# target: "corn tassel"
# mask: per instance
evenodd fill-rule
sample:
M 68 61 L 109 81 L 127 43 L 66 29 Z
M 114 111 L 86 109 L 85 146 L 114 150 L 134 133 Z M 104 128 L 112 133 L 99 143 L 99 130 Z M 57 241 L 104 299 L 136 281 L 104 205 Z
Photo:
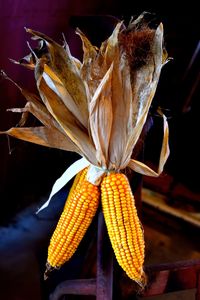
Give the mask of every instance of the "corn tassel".
M 47 268 L 45 274 L 45 278 L 46 280 L 49 271 L 53 268 L 58 268 L 61 266 L 72 257 L 82 239 L 92 220 L 97 210 L 99 202 L 100 192 L 98 187 L 92 184 L 86 180 L 87 168 L 75 179 L 77 179 L 74 184 L 74 189 L 72 185 L 71 191 L 67 200 L 63 211 L 56 228 L 52 236 L 48 250 Z
M 106 224 L 113 249 L 119 264 L 130 278 L 137 282 L 140 286 L 144 286 L 145 282 L 145 276 L 143 271 L 144 255 L 144 241 L 143 232 L 137 213 L 132 192 L 127 178 L 124 174 L 118 173 L 111 173 L 102 179 L 101 188 L 102 206 Z

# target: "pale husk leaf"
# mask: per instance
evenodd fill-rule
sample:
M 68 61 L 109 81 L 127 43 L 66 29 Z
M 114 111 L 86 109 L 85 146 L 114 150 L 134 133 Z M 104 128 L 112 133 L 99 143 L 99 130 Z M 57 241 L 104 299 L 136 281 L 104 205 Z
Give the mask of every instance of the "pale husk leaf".
M 83 122 L 84 126 L 86 126 L 88 119 L 88 113 L 87 100 L 85 88 L 84 84 L 81 79 L 79 73 L 79 69 L 78 71 L 77 65 L 69 52 L 69 48 L 67 52 L 62 46 L 61 46 L 45 35 L 39 32 L 31 30 L 32 29 L 27 29 L 27 32 L 31 33 L 34 37 L 33 38 L 37 39 L 41 39 L 45 41 L 49 51 L 50 60 L 48 61 L 48 65 L 53 71 L 62 83 L 65 88 L 68 92 L 73 100 L 74 104 L 77 106 L 77 110 L 82 114 L 81 120 L 85 120 Z M 66 101 L 65 105 L 70 109 L 72 104 Z
M 45 80 L 48 85 L 62 100 L 65 105 L 80 122 L 83 126 L 87 128 L 88 126 L 88 119 L 85 118 L 85 116 L 83 116 L 83 112 L 80 109 L 76 104 L 66 88 L 65 87 L 62 82 L 53 71 L 47 64 L 44 64 L 44 69 L 43 76 Z
M 68 44 L 65 38 L 64 34 L 62 34 L 63 36 L 63 43 L 64 41 L 63 47 L 66 52 L 68 57 L 70 57 L 70 58 L 74 63 L 76 67 L 78 70 L 79 72 L 82 66 L 82 62 L 77 58 L 73 56 L 72 55 L 70 51 L 69 45 Z
M 43 76 L 43 72 L 41 70 L 41 65 L 36 68 L 37 75 L 36 73 L 37 86 L 41 97 L 45 105 L 50 113 L 62 128 L 66 134 L 78 148 L 84 157 L 94 164 L 96 163 L 95 153 L 95 149 L 89 137 L 87 132 L 84 128 L 71 112 L 68 109 L 60 99 L 56 93 L 47 85 L 45 80 Z
M 152 49 L 152 55 L 151 62 L 144 66 L 134 73 L 134 76 L 132 84 L 133 100 L 133 128 L 132 133 L 129 137 L 129 139 L 126 147 L 124 153 L 122 168 L 123 168 L 127 165 L 129 161 L 134 147 L 141 133 L 143 127 L 146 121 L 147 115 L 153 98 L 155 93 L 159 78 L 162 66 L 162 53 L 163 31 L 163 27 L 161 23 L 156 30 L 153 42 Z
M 64 133 L 64 132 L 61 126 L 57 123 L 53 117 L 49 112 L 45 106 L 37 96 L 31 93 L 24 89 L 21 89 L 21 92 L 24 96 L 28 102 L 27 103 L 25 107 L 27 112 L 29 112 L 35 116 L 45 127 L 53 128 L 57 128 L 60 132 Z M 22 114 L 22 118 L 23 120 L 23 116 Z
M 55 134 L 56 141 L 54 148 L 56 148 L 56 144 L 57 142 L 57 148 L 66 150 L 67 151 L 73 151 L 77 153 L 81 154 L 80 150 L 79 150 L 69 137 L 66 135 L 64 131 L 57 122 L 56 122 L 48 111 L 44 113 L 44 111 L 40 110 L 38 106 L 35 106 L 35 104 L 31 102 L 27 102 L 26 106 L 23 108 L 13 108 L 6 110 L 9 111 L 20 113 L 22 113 L 22 115 L 18 125 L 20 127 L 24 126 L 27 120 L 27 113 L 32 113 L 47 129 L 48 136 L 47 134 L 44 138 L 44 140 L 47 140 L 46 136 L 47 137 L 51 139 L 50 134 L 51 132 L 52 134 L 52 140 Z M 65 145 L 66 143 L 65 149 L 63 147 L 64 141 L 65 139 Z M 8 134 L 10 133 L 6 132 L 4 133 Z M 57 135 L 60 138 L 56 138 Z M 41 135 L 42 133 L 42 128 L 41 130 Z
M 132 99 L 132 92 L 131 87 L 129 67 L 124 58 L 125 57 L 120 56 L 119 49 L 116 49 L 113 72 L 112 81 L 112 96 L 113 118 L 112 129 L 109 148 L 109 155 L 110 159 L 109 164 L 109 168 L 114 169 L 119 169 L 121 168 L 124 150 L 128 141 L 128 138 L 131 133 L 132 127 L 131 129 L 132 106 L 131 107 Z
M 112 100 L 111 95 L 112 97 L 111 82 L 112 78 L 113 64 L 111 66 L 105 75 L 97 89 L 91 101 L 90 106 L 90 125 L 91 133 L 95 146 L 96 150 L 96 154 L 98 165 L 104 168 L 108 168 L 107 162 L 109 161 L 109 152 L 108 154 L 111 133 L 112 127 L 113 112 L 112 111 Z
M 163 137 L 162 146 L 161 150 L 160 155 L 158 170 L 157 172 L 153 170 L 145 164 L 136 160 L 132 159 L 129 162 L 128 166 L 133 170 L 141 174 L 154 177 L 158 177 L 163 171 L 164 166 L 168 158 L 170 152 L 169 151 L 168 138 L 169 140 L 169 131 L 167 119 L 165 115 L 161 112 L 160 112 L 163 118 Z
M 10 78 L 4 73 L 3 75 L 5 79 L 9 80 L 12 83 L 18 88 L 27 101 L 27 102 L 24 108 L 12 109 L 7 109 L 14 112 L 22 112 L 22 116 L 20 122 L 19 120 L 18 126 L 23 126 L 26 122 L 28 116 L 28 112 L 32 113 L 41 123 L 47 127 L 53 128 L 57 128 L 60 132 L 64 133 L 64 132 L 61 126 L 57 123 L 53 117 L 49 112 L 41 100 L 38 96 L 28 91 L 20 86 Z
M 12 63 L 23 66 L 24 67 L 30 70 L 34 70 L 35 66 L 35 64 L 31 62 L 27 62 L 27 63 L 17 61 L 13 59 L 9 59 Z
M 90 88 L 91 94 L 93 94 L 96 86 L 95 81 L 95 72 L 91 72 L 94 71 L 94 64 L 96 60 L 98 52 L 98 48 L 92 45 L 91 43 L 81 30 L 77 28 L 76 31 L 76 32 L 80 37 L 82 41 L 83 55 L 83 63 L 80 70 L 82 78 L 86 81 Z
M 4 73 L 4 78 L 8 80 L 14 84 L 20 91 L 27 101 L 27 102 L 24 108 L 11 108 L 7 110 L 13 112 L 22 113 L 21 118 L 17 126 L 24 126 L 26 122 L 28 117 L 28 113 L 33 114 L 45 127 L 39 126 L 41 127 L 34 127 L 37 129 L 31 128 L 12 128 L 9 130 L 0 133 L 3 134 L 7 134 L 23 140 L 38 144 L 45 146 L 56 148 L 68 151 L 73 151 L 77 153 L 80 153 L 79 149 L 76 146 L 71 140 L 65 133 L 62 127 L 60 126 L 49 112 L 38 96 L 28 91 L 20 86 L 11 79 Z M 55 143 L 53 140 L 55 136 Z M 47 142 L 49 138 L 49 143 Z
M 95 185 L 99 186 L 101 182 L 103 177 L 105 176 L 106 170 L 105 170 L 102 168 L 97 167 L 93 165 L 90 165 L 88 169 L 87 176 L 88 177 L 86 177 L 89 182 Z
M 93 96 L 101 81 L 106 73 L 110 67 L 114 59 L 116 49 L 118 46 L 118 39 L 117 39 L 119 31 L 122 25 L 122 21 L 116 25 L 116 26 L 112 34 L 106 41 L 102 43 L 100 49 L 98 49 L 90 43 L 86 37 L 79 30 L 78 33 L 82 40 L 83 44 L 84 54 L 83 61 L 83 65 L 81 74 L 84 81 L 86 81 L 90 92 L 91 96 Z M 91 55 L 91 57 L 88 56 Z
M 119 22 L 116 26 L 114 30 L 113 31 L 112 35 L 104 42 L 102 44 L 100 48 L 100 52 L 104 57 L 104 63 L 106 66 L 107 69 L 110 66 L 114 59 L 116 54 L 116 50 L 117 52 L 119 47 L 118 39 L 118 35 L 122 26 L 123 22 Z
M 79 153 L 77 148 L 73 143 L 57 130 L 56 129 L 40 126 L 38 127 L 29 127 L 17 128 L 10 128 L 9 130 L 2 132 L 0 132 L 0 134 L 7 134 L 16 138 L 29 142 L 37 144 L 48 147 L 60 149 L 62 150 L 75 152 Z
M 163 131 L 164 133 L 162 145 L 160 157 L 158 170 L 158 174 L 161 174 L 163 171 L 164 166 L 169 156 L 170 152 L 169 145 L 168 140 L 169 142 L 169 128 L 166 116 L 161 112 L 163 111 L 159 111 L 160 114 L 163 118 Z

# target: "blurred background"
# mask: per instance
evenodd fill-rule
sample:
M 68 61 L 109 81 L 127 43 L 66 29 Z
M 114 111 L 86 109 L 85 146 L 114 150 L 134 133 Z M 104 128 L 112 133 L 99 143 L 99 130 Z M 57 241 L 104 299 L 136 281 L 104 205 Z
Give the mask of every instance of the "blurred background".
M 128 22 L 131 16 L 136 16 L 145 11 L 155 14 L 156 19 L 163 22 L 165 35 L 165 44 L 169 57 L 173 58 L 163 69 L 157 91 L 150 112 L 153 121 L 153 125 L 149 132 L 144 145 L 144 160 L 155 168 L 161 143 L 160 130 L 160 120 L 156 113 L 156 108 L 160 106 L 167 115 L 170 129 L 170 145 L 171 153 L 163 174 L 157 179 L 143 178 L 144 218 L 146 224 L 154 229 L 157 225 L 148 223 L 151 215 L 158 216 L 153 204 L 160 201 L 164 203 L 163 218 L 158 217 L 158 222 L 169 222 L 170 218 L 178 223 L 174 226 L 178 230 L 176 237 L 182 232 L 180 222 L 186 222 L 187 233 L 182 242 L 197 248 L 194 257 L 199 255 L 199 246 L 195 239 L 188 242 L 187 237 L 193 238 L 194 233 L 198 232 L 200 221 L 200 191 L 199 172 L 200 168 L 199 123 L 199 64 L 200 60 L 199 19 L 197 4 L 193 1 L 182 3 L 167 2 L 156 4 L 152 1 L 145 1 L 84 0 L 31 1 L 25 0 L 0 0 L 0 69 L 4 70 L 14 81 L 29 90 L 34 92 L 36 88 L 32 72 L 10 62 L 9 58 L 17 60 L 29 53 L 26 41 L 33 43 L 23 27 L 27 27 L 45 33 L 61 44 L 63 32 L 73 55 L 80 58 L 82 54 L 80 41 L 74 31 L 77 26 L 88 35 L 92 42 L 98 45 L 109 36 L 118 19 Z M 36 218 L 34 214 L 37 207 L 47 199 L 53 183 L 77 157 L 73 154 L 27 143 L 0 134 L 0 233 L 2 260 L 0 264 L 0 274 L 5 281 L 5 285 L 12 284 L 16 295 L 20 285 L 22 290 L 26 275 L 31 264 L 33 281 L 27 283 L 28 288 L 17 296 L 8 293 L 6 289 L 2 299 L 14 300 L 41 299 L 40 283 L 41 279 L 41 266 L 44 262 L 49 238 L 61 210 L 68 186 L 60 196 L 60 200 L 50 207 L 46 215 Z M 23 107 L 26 101 L 15 87 L 10 82 L 0 78 L 0 130 L 5 130 L 17 124 L 20 118 L 19 114 L 5 111 L 13 107 Z M 13 268 L 23 267 L 12 277 L 9 271 L 9 265 Z M 147 229 L 147 238 L 154 236 L 158 239 L 153 229 Z M 21 254 L 19 260 L 13 260 L 13 249 Z M 177 221 L 177 210 L 184 214 Z M 165 246 L 165 237 L 160 236 L 161 244 Z M 38 289 L 31 290 L 35 281 Z M 172 215 L 168 210 L 168 206 L 174 209 Z M 27 248 L 23 245 L 28 245 L 28 254 L 23 254 Z M 167 258 L 161 255 L 160 261 Z M 176 249 L 170 250 L 175 253 Z
M 61 43 L 63 38 L 60 34 L 64 33 L 74 56 L 81 57 L 81 44 L 74 31 L 77 26 L 87 33 L 94 43 L 98 44 L 110 35 L 115 23 L 115 19 L 106 15 L 110 15 L 128 22 L 131 16 L 136 16 L 145 10 L 154 13 L 156 19 L 163 21 L 165 33 L 165 43 L 169 56 L 174 59 L 163 68 L 157 92 L 152 105 L 153 109 L 160 106 L 164 109 L 169 119 L 170 129 L 170 142 L 171 154 L 165 170 L 179 183 L 194 192 L 199 192 L 199 177 L 195 172 L 199 167 L 199 146 L 197 142 L 199 134 L 198 110 L 199 82 L 199 20 L 194 5 L 175 7 L 169 3 L 161 9 L 152 4 L 144 5 L 124 2 L 100 1 L 87 1 L 83 3 L 78 1 L 46 1 L 30 3 L 26 1 L 0 1 L 0 12 L 1 20 L 0 37 L 2 42 L 0 60 L 0 67 L 15 81 L 31 91 L 35 91 L 35 84 L 32 72 L 10 62 L 9 58 L 17 60 L 29 53 L 26 41 L 31 43 L 30 36 L 24 30 L 25 26 L 45 33 Z M 1 211 L 1 220 L 9 218 L 17 210 L 29 204 L 26 193 L 32 196 L 32 202 L 47 194 L 52 183 L 65 168 L 71 158 L 68 153 L 62 153 L 56 150 L 47 149 L 10 138 L 9 141 L 5 135 L 0 137 L 0 161 L 1 169 L 0 176 L 1 198 L 5 195 L 8 200 L 2 204 L 6 209 Z M 5 110 L 12 107 L 22 107 L 26 101 L 9 81 L 1 80 L 0 85 L 1 100 L 0 113 L 0 129 L 4 130 L 16 125 L 21 116 Z M 152 130 L 150 134 L 150 146 L 153 139 L 158 147 L 148 147 L 146 154 L 146 159 L 152 160 L 159 148 L 158 133 Z M 160 122 L 154 117 L 155 126 Z M 9 204 L 12 198 L 12 205 Z

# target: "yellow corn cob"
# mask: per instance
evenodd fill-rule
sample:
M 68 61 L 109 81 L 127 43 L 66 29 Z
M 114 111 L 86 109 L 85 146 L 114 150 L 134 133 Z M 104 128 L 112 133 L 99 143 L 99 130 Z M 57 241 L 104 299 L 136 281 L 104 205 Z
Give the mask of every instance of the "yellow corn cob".
M 143 271 L 144 255 L 144 242 L 143 231 L 138 217 L 132 192 L 127 178 L 124 174 L 118 173 L 111 173 L 102 179 L 101 188 L 102 205 L 104 216 L 112 246 L 119 264 L 130 278 L 137 282 L 142 286 L 144 285 L 145 276 Z
M 65 203 L 64 210 L 67 203 L 67 202 L 73 195 L 74 190 L 76 189 L 76 193 L 80 188 L 81 184 L 85 179 L 86 181 L 87 170 L 88 172 L 88 167 L 86 168 L 81 171 L 76 175 L 72 185 L 69 192 L 67 199 Z
M 98 208 L 100 192 L 98 187 L 92 184 L 86 180 L 87 168 L 80 174 L 75 183 L 75 189 L 72 185 L 72 190 L 67 200 L 63 211 L 56 228 L 52 236 L 48 250 L 48 254 L 46 275 L 51 268 L 57 268 L 64 264 L 65 262 L 69 260 L 76 250 L 83 237 L 93 218 Z

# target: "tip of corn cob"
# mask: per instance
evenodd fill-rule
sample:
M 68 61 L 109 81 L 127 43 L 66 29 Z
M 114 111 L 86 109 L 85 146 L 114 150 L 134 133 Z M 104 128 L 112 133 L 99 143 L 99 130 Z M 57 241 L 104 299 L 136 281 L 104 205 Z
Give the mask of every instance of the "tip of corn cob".
M 50 272 L 51 272 L 56 269 L 59 269 L 56 267 L 52 267 L 48 261 L 47 261 L 46 265 L 46 269 L 44 273 L 44 280 L 47 280 L 49 276 Z
M 148 279 L 146 274 L 143 270 L 140 281 L 137 281 L 136 279 L 136 281 L 139 286 L 140 287 L 139 292 L 142 292 L 145 288 L 147 284 Z

